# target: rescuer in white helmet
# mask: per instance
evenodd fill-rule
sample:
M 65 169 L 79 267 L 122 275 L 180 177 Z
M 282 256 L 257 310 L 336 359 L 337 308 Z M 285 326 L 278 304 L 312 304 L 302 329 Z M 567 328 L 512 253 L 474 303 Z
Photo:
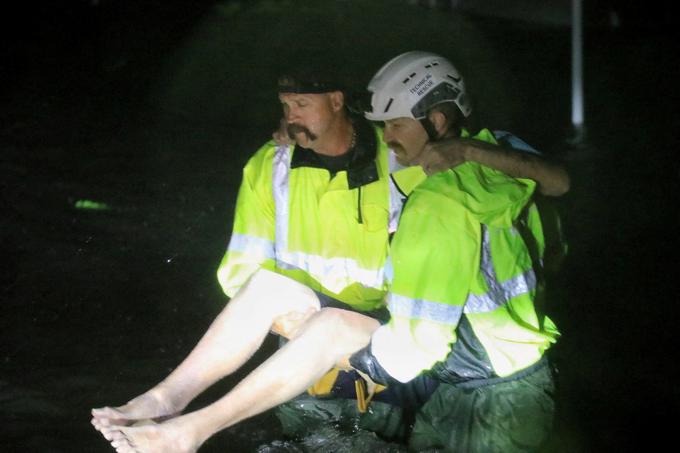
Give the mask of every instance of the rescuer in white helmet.
M 397 56 L 382 67 L 369 83 L 368 89 L 372 94 L 370 111 L 366 113 L 366 118 L 375 121 L 398 118 L 411 118 L 419 121 L 427 133 L 429 140 L 412 164 L 419 164 L 429 174 L 448 169 L 466 161 L 473 161 L 489 166 L 512 176 L 532 179 L 538 183 L 537 191 L 543 195 L 560 196 L 569 190 L 569 176 L 563 167 L 541 157 L 528 145 L 518 138 L 504 131 L 493 131 L 500 147 L 466 140 L 460 136 L 461 128 L 472 113 L 472 108 L 462 76 L 450 61 L 438 55 L 420 51 L 411 51 Z M 443 115 L 447 125 L 445 136 L 441 136 L 427 113 L 435 106 Z M 402 148 L 394 149 L 400 161 L 399 153 Z
M 541 280 L 545 241 L 540 214 L 532 199 L 535 183 L 526 178 L 511 178 L 471 160 L 429 177 L 410 193 L 391 244 L 389 289 L 386 301 L 392 317 L 372 334 L 370 344 L 350 357 L 351 366 L 379 384 L 407 383 L 427 377 L 440 384 L 417 414 L 408 446 L 417 451 L 512 452 L 535 451 L 546 441 L 554 418 L 554 386 L 552 370 L 544 354 L 560 335 L 558 329 L 542 311 L 543 288 Z M 498 137 L 486 128 L 471 134 L 462 123 L 471 113 L 461 76 L 447 59 L 428 52 L 409 52 L 396 57 L 381 68 L 367 86 L 372 93 L 371 111 L 365 117 L 384 122 L 384 138 L 404 166 L 420 163 L 427 143 L 447 138 L 460 147 L 478 148 L 481 141 L 494 145 Z

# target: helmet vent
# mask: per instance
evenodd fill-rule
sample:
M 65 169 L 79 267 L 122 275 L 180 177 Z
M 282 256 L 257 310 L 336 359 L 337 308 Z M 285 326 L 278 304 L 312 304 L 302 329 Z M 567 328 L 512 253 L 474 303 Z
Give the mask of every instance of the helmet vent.
M 405 84 L 410 80 L 416 75 L 416 72 L 413 72 L 406 78 L 401 82 L 404 84 Z
M 389 112 L 388 111 L 391 106 L 394 99 L 392 98 L 391 97 L 387 104 L 385 108 L 383 113 Z

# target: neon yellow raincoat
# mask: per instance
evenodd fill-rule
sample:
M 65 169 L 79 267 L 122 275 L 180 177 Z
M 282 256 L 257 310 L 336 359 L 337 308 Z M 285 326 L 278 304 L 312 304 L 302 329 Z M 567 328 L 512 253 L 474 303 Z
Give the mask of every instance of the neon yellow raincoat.
M 361 311 L 369 311 L 383 306 L 386 289 L 384 266 L 388 251 L 388 235 L 395 230 L 405 193 L 426 177 L 420 168 L 401 169 L 393 178 L 389 174 L 397 167 L 382 139 L 382 132 L 361 119 L 356 122 L 357 142 L 348 170 L 330 174 L 313 151 L 299 147 L 281 146 L 268 142 L 251 158 L 245 167 L 237 201 L 233 231 L 228 249 L 217 272 L 218 279 L 225 293 L 231 297 L 256 270 L 261 267 L 286 275 L 321 293 L 328 295 Z
M 387 273 L 391 288 L 387 297 L 391 320 L 373 335 L 370 351 L 380 365 L 393 378 L 405 383 L 439 363 L 439 375 L 449 382 L 504 377 L 535 364 L 558 335 L 554 324 L 535 310 L 536 280 L 534 265 L 525 240 L 534 242 L 541 254 L 544 247 L 540 221 L 535 208 L 530 201 L 535 185 L 533 181 L 510 178 L 496 171 L 469 161 L 451 170 L 434 175 L 418 186 L 409 197 L 392 244 L 391 265 Z M 493 135 L 484 129 L 476 138 L 494 143 Z M 459 335 L 465 335 L 464 341 L 457 342 Z

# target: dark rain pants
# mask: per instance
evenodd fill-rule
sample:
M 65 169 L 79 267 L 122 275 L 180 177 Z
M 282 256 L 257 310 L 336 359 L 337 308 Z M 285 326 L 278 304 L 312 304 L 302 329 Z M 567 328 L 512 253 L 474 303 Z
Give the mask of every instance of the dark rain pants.
M 547 361 L 542 361 L 543 365 L 531 373 L 521 378 L 482 386 L 441 384 L 418 413 L 409 442 L 410 449 L 417 451 L 434 451 L 484 453 L 536 452 L 546 440 L 552 428 L 554 415 L 554 383 L 552 371 Z
M 432 394 L 440 383 L 428 377 L 422 376 L 404 384 L 392 384 L 384 391 L 376 393 L 366 412 L 361 413 L 358 409 L 353 380 L 360 378 L 357 373 L 353 372 L 341 372 L 330 395 L 321 397 L 304 394 L 277 407 L 276 414 L 280 421 L 285 435 L 300 438 L 312 433 L 325 425 L 338 427 L 348 432 L 355 432 L 358 428 L 375 433 L 384 439 L 397 442 L 406 442 L 417 411 Z
M 354 432 L 358 429 L 374 432 L 384 439 L 405 443 L 408 424 L 404 423 L 404 412 L 400 407 L 380 402 L 372 402 L 366 412 L 362 414 L 358 411 L 356 400 L 340 398 L 323 399 L 307 395 L 302 395 L 297 398 L 278 407 L 276 413 L 285 435 L 294 438 L 301 438 L 311 434 L 326 426 L 334 426 L 346 432 Z

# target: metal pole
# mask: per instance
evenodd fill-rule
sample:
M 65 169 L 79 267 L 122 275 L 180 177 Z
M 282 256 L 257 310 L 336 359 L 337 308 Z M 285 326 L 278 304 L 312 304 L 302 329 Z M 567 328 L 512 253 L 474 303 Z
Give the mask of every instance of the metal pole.
M 574 132 L 573 142 L 579 143 L 583 141 L 585 137 L 584 110 L 583 81 L 583 50 L 582 21 L 582 0 L 572 0 L 572 99 L 572 124 Z

